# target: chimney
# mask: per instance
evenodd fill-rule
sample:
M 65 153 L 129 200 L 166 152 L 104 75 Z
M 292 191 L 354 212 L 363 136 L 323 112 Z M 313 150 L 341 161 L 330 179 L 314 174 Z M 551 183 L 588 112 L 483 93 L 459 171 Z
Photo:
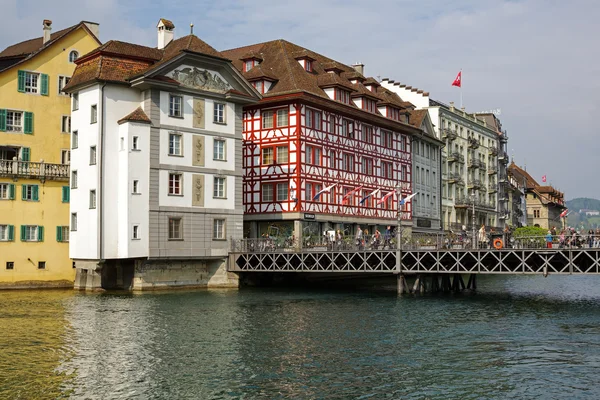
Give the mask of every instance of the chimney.
M 363 64 L 359 62 L 357 63 L 352 65 L 356 72 L 361 73 L 359 74 L 364 75 L 364 64 Z
M 43 20 L 43 44 L 45 44 L 50 40 L 51 36 L 51 28 L 52 22 L 53 21 L 45 19 L 47 20 Z
M 83 21 L 87 28 L 97 37 L 95 38 L 99 38 L 99 24 L 94 22 L 87 21 Z
M 158 32 L 158 43 L 157 48 L 160 50 L 164 49 L 174 38 L 174 32 L 175 26 L 171 21 L 161 18 L 157 26 Z

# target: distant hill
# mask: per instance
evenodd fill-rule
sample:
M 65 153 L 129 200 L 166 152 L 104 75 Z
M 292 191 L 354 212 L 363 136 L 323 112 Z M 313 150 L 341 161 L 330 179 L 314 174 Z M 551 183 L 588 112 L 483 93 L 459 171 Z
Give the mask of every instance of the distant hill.
M 573 227 L 589 229 L 590 228 L 596 228 L 600 227 L 600 216 L 587 216 L 584 214 L 579 214 L 579 210 L 584 209 L 600 211 L 600 200 L 589 198 L 576 198 L 571 200 L 566 201 L 566 206 L 570 211 L 567 220 L 567 225 Z

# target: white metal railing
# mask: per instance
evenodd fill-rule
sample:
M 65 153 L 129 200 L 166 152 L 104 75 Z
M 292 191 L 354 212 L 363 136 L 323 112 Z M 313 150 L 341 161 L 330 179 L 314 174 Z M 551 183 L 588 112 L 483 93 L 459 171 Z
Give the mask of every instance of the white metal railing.
M 67 164 L 57 164 L 41 162 L 37 162 L 16 160 L 0 160 L 0 175 L 5 176 L 32 178 L 64 180 L 69 180 L 70 170 L 70 166 Z

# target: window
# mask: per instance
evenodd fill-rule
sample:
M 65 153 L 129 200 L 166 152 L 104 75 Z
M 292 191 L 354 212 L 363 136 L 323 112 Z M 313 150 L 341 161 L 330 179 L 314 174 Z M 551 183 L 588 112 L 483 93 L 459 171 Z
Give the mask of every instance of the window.
M 338 167 L 337 165 L 336 154 L 334 150 L 330 150 L 329 153 L 329 168 L 332 168 L 337 169 Z
M 14 226 L 12 225 L 0 225 L 0 241 L 13 241 L 14 239 Z
M 38 269 L 45 269 L 46 267 L 46 262 L 44 261 L 39 261 L 38 264 Z
M 269 165 L 274 164 L 274 149 L 271 147 L 266 147 L 262 149 L 262 164 L 265 165 Z
M 38 185 L 22 185 L 22 200 L 27 201 L 39 201 L 39 189 Z
M 173 133 L 169 133 L 169 155 L 174 156 L 182 156 L 182 135 Z
M 6 269 L 9 270 L 13 270 L 14 268 L 14 263 L 15 262 L 10 261 L 6 262 Z
M 168 194 L 171 195 L 182 195 L 181 181 L 182 175 L 180 174 L 174 173 L 170 173 L 169 176 L 169 185 Z
M 172 217 L 168 219 L 168 239 L 171 240 L 181 240 L 183 239 L 182 230 L 182 219 L 180 218 L 176 218 Z
M 350 92 L 336 87 L 335 92 L 335 100 L 337 100 L 341 102 L 346 104 L 350 104 Z
M 393 149 L 393 137 L 392 132 L 383 130 L 381 130 L 381 145 L 386 148 L 389 149 Z
M 74 111 L 78 110 L 79 106 L 79 102 L 78 93 L 73 93 L 72 96 L 72 111 Z
M 25 90 L 23 90 L 27 93 L 38 93 L 39 91 L 38 85 L 40 74 L 37 73 L 25 72 Z
M 76 189 L 77 187 L 77 172 L 76 170 L 71 172 L 71 187 L 72 189 Z
M 286 146 L 277 146 L 276 149 L 276 162 L 279 164 L 288 163 L 289 158 L 288 151 L 288 147 Z
M 388 179 L 392 179 L 393 178 L 392 173 L 393 175 L 393 164 L 390 162 L 381 161 L 381 176 L 384 178 Z
M 65 165 L 70 164 L 70 150 L 64 149 L 62 150 L 61 151 L 61 164 Z
M 77 213 L 71 213 L 71 231 L 77 231 Z
M 61 132 L 64 133 L 70 133 L 71 129 L 71 117 L 69 116 L 62 116 L 61 123 Z
M 306 59 L 305 62 L 305 70 L 308 72 L 312 72 L 312 61 L 308 59 Z
M 21 241 L 26 242 L 43 242 L 43 227 L 41 226 L 21 225 Z
M 342 128 L 341 133 L 342 136 L 352 138 L 353 136 L 353 134 L 351 130 L 351 122 L 348 120 L 343 118 L 341 128 Z
M 265 86 L 264 81 L 260 80 L 258 81 L 256 81 L 252 82 L 252 84 L 259 93 L 266 93 L 264 92 Z
M 77 58 L 79 57 L 79 53 L 77 51 L 73 50 L 69 53 L 69 61 L 70 63 L 74 63 Z
M 15 193 L 15 186 L 14 184 L 6 183 L 0 183 L 0 200 L 10 200 L 14 199 Z
M 170 117 L 174 117 L 181 118 L 182 116 L 182 110 L 183 96 L 171 95 L 169 97 L 169 115 Z
M 97 123 L 97 105 L 93 105 L 91 106 L 90 123 L 93 124 Z
M 69 242 L 69 227 L 67 226 L 57 226 L 56 233 L 56 238 L 57 242 Z
M 272 128 L 274 127 L 273 122 L 273 111 L 267 111 L 262 113 L 262 128 Z
M 306 145 L 305 152 L 306 158 L 306 162 L 307 164 L 316 165 L 321 165 L 322 151 L 323 150 L 319 147 L 312 146 Z
M 96 209 L 96 190 L 90 190 L 89 193 L 89 208 L 92 209 Z
M 362 101 L 363 109 L 373 113 L 375 113 L 376 107 L 376 102 L 373 100 L 363 97 L 363 103 Z
M 273 197 L 273 185 L 271 184 L 262 184 L 261 188 L 262 200 L 264 202 L 272 202 L 274 198 Z
M 70 79 L 70 77 L 63 76 L 59 76 L 58 79 L 58 94 L 61 95 L 67 95 L 67 94 L 63 92 L 64 87 L 69 83 Z
M 250 60 L 245 60 L 244 63 L 245 72 L 246 72 L 250 71 L 253 67 L 259 65 L 259 60 L 255 59 L 248 59 Z
M 342 165 L 342 170 L 349 172 L 354 172 L 354 155 L 346 153 L 343 154 Z
M 139 194 L 139 180 L 133 180 L 132 185 L 132 193 L 135 194 Z
M 314 196 L 322 190 L 322 186 L 320 184 L 310 183 L 306 182 L 306 201 L 317 201 L 317 202 L 324 198 L 323 197 L 323 196 L 319 197 L 318 199 L 314 200 Z M 331 198 L 333 198 L 333 195 L 331 195 Z
M 278 183 L 277 186 L 277 201 L 284 201 L 288 199 L 288 184 L 286 183 Z
M 223 103 L 216 103 L 215 101 L 214 106 L 214 122 L 220 124 L 225 124 L 226 119 L 225 116 L 226 105 Z
M 90 165 L 96 165 L 96 146 L 91 146 L 90 149 Z
M 226 178 L 222 177 L 216 177 L 214 178 L 213 191 L 213 197 L 216 198 L 225 198 L 225 188 Z
M 77 149 L 78 147 L 78 131 L 73 131 L 71 135 L 72 146 L 70 147 L 73 149 Z
M 371 158 L 366 157 L 362 157 L 361 163 L 362 165 L 362 173 L 368 175 L 372 175 L 373 173 L 373 159 Z
M 213 239 L 222 240 L 226 239 L 225 238 L 225 220 L 223 219 L 215 219 L 213 222 Z
M 24 122 L 23 116 L 23 112 L 17 111 L 12 111 L 6 110 L 6 132 L 24 132 L 23 120 Z
M 329 129 L 329 133 L 335 134 L 336 123 L 336 119 L 335 115 L 331 114 L 329 116 L 329 123 L 328 121 Z
M 132 239 L 135 240 L 139 240 L 140 238 L 140 232 L 139 225 L 133 225 L 132 230 Z
M 289 124 L 289 113 L 288 109 L 281 109 L 277 110 L 277 127 L 281 127 L 290 125 Z
M 225 149 L 226 141 L 221 139 L 214 139 L 213 144 L 213 158 L 214 160 L 225 161 Z
M 363 125 L 362 127 L 361 134 L 361 138 L 364 142 L 369 143 L 373 143 L 373 126 Z
M 139 137 L 137 136 L 133 136 L 132 141 L 132 150 L 139 150 Z
M 406 165 L 402 165 L 401 170 L 401 179 L 402 181 L 406 181 L 408 180 L 407 173 L 407 167 Z

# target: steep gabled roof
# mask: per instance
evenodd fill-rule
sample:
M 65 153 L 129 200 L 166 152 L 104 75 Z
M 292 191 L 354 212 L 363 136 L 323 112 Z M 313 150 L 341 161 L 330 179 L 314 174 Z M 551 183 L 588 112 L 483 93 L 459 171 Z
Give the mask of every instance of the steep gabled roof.
M 68 28 L 66 28 L 52 33 L 49 40 L 45 43 L 43 43 L 43 37 L 40 37 L 28 40 L 9 46 L 0 53 L 0 72 L 15 65 L 23 62 L 31 58 L 52 45 L 65 36 L 79 28 L 85 29 L 100 45 L 101 43 L 99 40 L 89 29 L 84 21 L 81 22 Z
M 151 123 L 150 119 L 140 106 L 132 112 L 126 116 L 117 121 L 118 125 L 126 122 Z

